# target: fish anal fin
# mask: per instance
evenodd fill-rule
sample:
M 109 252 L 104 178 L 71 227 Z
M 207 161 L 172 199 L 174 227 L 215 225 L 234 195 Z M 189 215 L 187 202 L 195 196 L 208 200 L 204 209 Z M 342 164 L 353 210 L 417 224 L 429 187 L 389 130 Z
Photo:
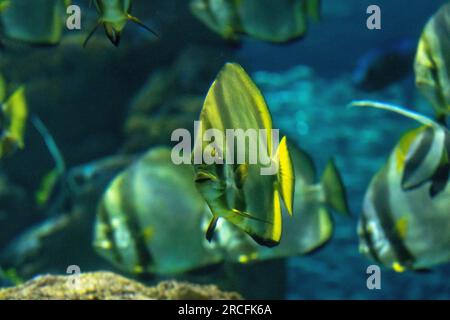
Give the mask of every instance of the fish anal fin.
M 278 167 L 278 183 L 281 197 L 283 200 L 283 202 L 291 216 L 293 215 L 293 202 L 295 187 L 295 175 L 291 157 L 289 153 L 286 137 L 283 137 L 279 145 L 276 155 L 279 166 Z

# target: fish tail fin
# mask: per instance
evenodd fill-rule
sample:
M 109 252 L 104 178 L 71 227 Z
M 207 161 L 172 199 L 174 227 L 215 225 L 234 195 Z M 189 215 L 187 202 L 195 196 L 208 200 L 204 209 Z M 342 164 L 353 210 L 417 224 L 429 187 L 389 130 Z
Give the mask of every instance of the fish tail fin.
M 132 21 L 134 23 L 144 29 L 151 33 L 157 38 L 159 39 L 160 37 L 156 32 L 144 24 L 141 20 L 136 17 L 133 16 L 129 14 L 127 16 L 128 20 Z
M 425 116 L 415 112 L 406 109 L 402 107 L 391 104 L 367 100 L 362 100 L 360 101 L 355 101 L 350 104 L 350 106 L 355 107 L 367 107 L 385 110 L 400 114 L 404 116 L 414 120 L 426 126 L 435 127 L 439 127 L 440 125 L 431 119 Z
M 347 200 L 346 192 L 344 184 L 340 174 L 335 164 L 334 159 L 331 159 L 328 163 L 321 179 L 321 183 L 324 191 L 326 204 L 334 210 L 347 216 L 351 216 Z
M 292 216 L 293 212 L 293 201 L 295 185 L 295 175 L 294 171 L 291 157 L 289 153 L 286 137 L 283 137 L 279 145 L 277 152 L 277 160 L 279 164 L 278 173 L 278 179 L 280 190 L 280 194 L 287 209 L 289 214 Z
M 216 228 L 219 217 L 214 215 L 210 222 L 207 229 L 206 234 L 206 238 L 208 242 L 211 242 L 212 238 L 213 238 L 214 232 Z

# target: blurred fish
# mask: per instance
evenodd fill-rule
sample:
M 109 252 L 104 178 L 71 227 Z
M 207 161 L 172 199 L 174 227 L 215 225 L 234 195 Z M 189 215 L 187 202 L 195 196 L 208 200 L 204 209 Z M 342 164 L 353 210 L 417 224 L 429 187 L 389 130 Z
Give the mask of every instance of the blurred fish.
M 247 235 L 241 232 L 231 224 L 223 220 L 218 225 L 213 244 L 222 249 L 226 255 L 226 260 L 243 263 L 247 262 L 290 257 L 309 253 L 321 247 L 327 243 L 333 234 L 333 222 L 329 208 L 346 215 L 350 215 L 346 199 L 345 189 L 342 180 L 333 160 L 330 160 L 319 183 L 318 181 L 314 162 L 306 152 L 290 144 L 289 149 L 293 160 L 295 176 L 294 215 L 290 220 L 283 219 L 283 233 L 280 244 L 275 248 L 258 247 Z
M 357 61 L 357 66 L 353 73 L 352 80 L 353 84 L 358 88 L 365 91 L 374 91 L 381 90 L 396 82 L 397 82 L 408 76 L 413 70 L 414 58 L 417 45 L 416 41 L 409 39 L 404 39 L 392 45 L 371 50 Z
M 212 30 L 219 34 L 224 38 L 228 40 L 238 40 L 241 33 L 257 39 L 270 42 L 279 43 L 287 42 L 303 36 L 307 30 L 308 18 L 312 18 L 315 20 L 320 20 L 320 0 L 279 0 L 275 1 L 271 0 L 192 0 L 190 5 L 192 13 Z
M 0 13 L 7 9 L 8 8 L 10 4 L 10 0 L 0 0 Z
M 171 149 L 160 147 L 151 150 L 139 160 L 116 177 L 108 187 L 99 205 L 95 230 L 94 246 L 99 254 L 123 270 L 139 274 L 145 273 L 168 274 L 173 274 L 185 272 L 220 262 L 223 258 L 217 251 L 204 246 L 204 239 L 201 227 L 202 218 L 208 210 L 206 204 L 195 188 L 193 180 L 194 174 L 191 165 L 174 165 L 171 159 Z
M 150 32 L 157 37 L 160 37 L 153 30 L 148 27 L 140 20 L 130 14 L 132 5 L 132 0 L 93 0 L 99 16 L 97 24 L 85 41 L 83 46 L 86 46 L 88 42 L 100 25 L 103 25 L 106 35 L 115 46 L 119 45 L 121 39 L 121 35 L 128 21 L 130 21 Z
M 450 113 L 450 39 L 449 35 L 450 31 L 450 2 L 441 7 L 439 11 L 432 17 L 425 27 L 419 42 L 415 63 L 416 85 L 422 93 L 431 103 L 435 111 L 438 121 L 445 123 L 447 118 Z
M 0 80 L 0 99 L 1 103 L 0 114 L 0 159 L 13 153 L 18 149 L 22 149 L 24 146 L 24 140 L 27 117 L 28 117 L 28 109 L 25 94 L 25 88 L 23 87 L 18 88 L 14 93 L 5 100 L 6 91 L 3 79 L 2 77 Z
M 294 187 L 295 179 L 285 136 L 281 141 L 277 150 L 273 153 L 272 119 L 262 94 L 241 66 L 233 63 L 227 63 L 223 68 L 208 92 L 200 117 L 200 132 L 204 133 L 211 129 L 224 135 L 228 129 L 238 129 L 245 133 L 250 129 L 256 130 L 259 136 L 254 138 L 259 146 L 264 145 L 258 148 L 258 161 L 254 164 L 250 163 L 248 149 L 243 163 L 237 164 L 234 158 L 235 153 L 224 146 L 216 145 L 212 147 L 210 143 L 203 140 L 202 134 L 198 135 L 194 147 L 193 156 L 208 153 L 216 155 L 222 160 L 223 164 L 216 163 L 208 164 L 204 161 L 200 164 L 194 163 L 196 186 L 208 204 L 213 216 L 206 234 L 207 239 L 211 240 L 218 218 L 224 218 L 248 234 L 257 242 L 262 245 L 273 246 L 279 243 L 282 231 L 281 198 L 290 214 L 292 214 Z M 270 166 L 262 164 L 261 155 L 270 161 L 270 165 L 276 164 L 279 169 L 277 173 L 272 175 L 261 175 L 261 169 Z M 234 135 L 234 149 L 239 144 L 238 138 Z M 261 130 L 266 130 L 261 136 Z M 227 147 L 232 142 L 227 141 Z M 236 164 L 230 165 L 231 160 Z
M 397 112 L 420 122 L 424 126 L 409 131 L 402 137 L 390 156 L 386 164 L 373 179 L 365 196 L 363 210 L 358 227 L 358 231 L 360 238 L 360 251 L 364 254 L 378 262 L 399 272 L 409 269 L 418 270 L 425 269 L 450 260 L 450 187 L 449 179 L 450 137 L 448 130 L 435 122 L 423 116 L 398 107 L 369 101 L 363 101 L 352 104 L 361 107 L 368 106 Z M 408 190 L 404 188 L 405 181 L 420 183 L 414 188 Z
M 59 212 L 64 210 L 63 206 L 74 199 L 78 201 L 84 196 L 97 194 L 99 190 L 103 190 L 111 179 L 135 160 L 137 156 L 131 155 L 115 155 L 75 167 L 67 170 L 64 158 L 55 140 L 45 125 L 37 115 L 32 115 L 31 119 L 32 123 L 41 136 L 49 152 L 55 163 L 54 168 L 49 171 L 42 179 L 40 185 L 35 193 L 36 204 L 42 208 L 46 208 L 48 212 Z
M 20 41 L 35 45 L 55 45 L 60 42 L 65 24 L 66 7 L 72 2 L 69 0 L 14 0 L 9 2 L 8 6 L 1 14 L 1 19 L 5 36 L 13 40 Z

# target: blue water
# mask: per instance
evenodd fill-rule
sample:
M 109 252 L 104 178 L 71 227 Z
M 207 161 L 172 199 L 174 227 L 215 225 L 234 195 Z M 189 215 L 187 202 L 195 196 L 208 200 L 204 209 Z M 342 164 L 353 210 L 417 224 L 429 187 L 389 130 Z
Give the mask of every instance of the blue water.
M 366 268 L 373 263 L 359 254 L 356 225 L 365 191 L 371 179 L 383 164 L 403 132 L 415 126 L 413 122 L 400 116 L 379 111 L 348 109 L 347 104 L 353 99 L 375 99 L 404 105 L 433 117 L 431 107 L 416 90 L 412 74 L 380 91 L 368 93 L 356 89 L 352 83 L 352 76 L 359 59 L 374 49 L 379 50 L 405 39 L 418 39 L 426 22 L 444 1 L 436 0 L 322 0 L 323 18 L 321 22 L 311 24 L 304 39 L 279 46 L 247 38 L 238 46 L 227 44 L 188 14 L 185 0 L 154 0 L 151 5 L 143 0 L 137 2 L 134 10 L 143 20 L 161 33 L 162 41 L 144 45 L 153 41 L 145 31 L 127 27 L 120 49 L 116 49 L 104 41 L 83 51 L 78 40 L 92 27 L 92 22 L 83 22 L 83 31 L 73 35 L 72 43 L 50 48 L 29 47 L 6 42 L 6 50 L 0 53 L 1 70 L 13 84 L 24 83 L 30 86 L 30 108 L 41 116 L 58 142 L 69 168 L 125 151 L 128 147 L 133 151 L 143 151 L 142 146 L 131 149 L 125 127 L 126 118 L 132 111 L 133 99 L 150 76 L 174 64 L 187 47 L 215 49 L 217 54 L 201 59 L 208 66 L 197 73 L 197 63 L 186 61 L 167 97 L 190 93 L 203 98 L 216 71 L 224 61 L 231 59 L 240 62 L 252 76 L 265 96 L 274 118 L 274 125 L 312 155 L 320 173 L 330 157 L 334 157 L 345 181 L 353 217 L 347 218 L 335 215 L 335 234 L 330 243 L 316 253 L 306 256 L 289 258 L 285 265 L 286 284 L 281 295 L 260 295 L 253 293 L 254 297 L 298 299 L 450 299 L 450 265 L 439 266 L 425 273 L 406 272 L 401 274 L 382 268 L 382 290 L 368 290 Z M 0 185 L 6 181 L 13 186 L 7 192 L 0 188 L 0 252 L 28 230 L 48 219 L 50 214 L 34 207 L 34 193 L 44 173 L 53 167 L 53 162 L 37 133 L 32 130 L 27 135 L 27 149 L 0 164 Z M 55 238 L 57 242 L 45 243 L 44 254 L 13 266 L 26 274 L 24 280 L 41 273 L 64 273 L 67 263 L 81 263 L 83 271 L 106 269 L 119 271 L 95 255 L 89 245 L 92 228 L 87 222 L 78 232 Z M 366 29 L 366 8 L 373 3 L 381 7 L 382 30 Z M 174 101 L 164 101 L 153 117 L 164 115 Z M 100 187 L 89 200 L 90 210 L 94 212 L 98 195 L 103 191 Z M 12 285 L 10 280 L 0 279 L 0 285 Z M 212 275 L 207 281 L 222 283 Z M 88 1 L 78 1 L 86 9 Z M 27 274 L 28 266 L 36 271 Z M 179 27 L 184 21 L 188 27 Z

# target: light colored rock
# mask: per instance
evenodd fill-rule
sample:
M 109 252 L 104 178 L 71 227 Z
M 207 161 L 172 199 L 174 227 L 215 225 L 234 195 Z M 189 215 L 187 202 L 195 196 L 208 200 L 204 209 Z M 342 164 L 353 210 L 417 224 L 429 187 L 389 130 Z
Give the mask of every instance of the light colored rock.
M 0 290 L 0 300 L 155 300 L 214 300 L 243 299 L 238 293 L 230 292 L 223 292 L 214 285 L 197 285 L 183 282 L 169 281 L 162 282 L 153 287 L 148 287 L 140 283 L 112 273 L 106 272 L 98 272 L 81 274 L 77 283 L 72 276 L 59 276 L 47 275 L 38 277 L 20 286 Z

